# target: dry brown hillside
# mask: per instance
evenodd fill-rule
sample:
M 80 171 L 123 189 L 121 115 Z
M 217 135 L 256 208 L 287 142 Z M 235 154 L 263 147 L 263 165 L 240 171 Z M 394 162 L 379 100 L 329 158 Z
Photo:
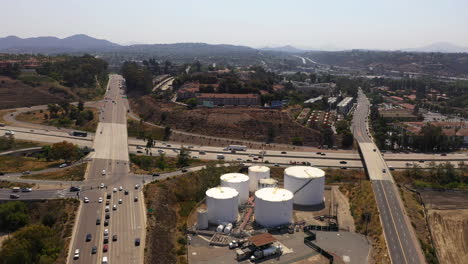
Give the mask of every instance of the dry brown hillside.
M 57 103 L 63 100 L 72 100 L 76 98 L 76 95 L 68 88 L 55 84 L 49 83 L 45 83 L 34 86 L 29 85 L 19 80 L 14 80 L 8 77 L 0 76 L 0 109 L 12 108 L 46 104 L 51 103 Z
M 297 137 L 302 138 L 304 145 L 313 146 L 318 146 L 319 134 L 316 130 L 303 127 L 293 121 L 286 112 L 274 109 L 263 109 L 242 107 L 222 108 L 215 108 L 211 109 L 203 108 L 188 110 L 184 107 L 167 102 L 153 99 L 151 96 L 145 96 L 136 98 L 130 100 L 132 110 L 147 120 L 159 125 L 169 126 L 174 129 L 212 136 L 240 139 L 259 141 L 266 141 L 269 135 L 274 135 L 274 143 L 278 143 L 291 144 L 292 138 Z

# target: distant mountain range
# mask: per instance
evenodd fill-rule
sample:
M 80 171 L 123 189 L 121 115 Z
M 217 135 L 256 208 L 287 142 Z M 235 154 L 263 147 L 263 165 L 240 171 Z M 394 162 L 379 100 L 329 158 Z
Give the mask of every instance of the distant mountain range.
M 417 48 L 412 48 L 404 49 L 401 51 L 414 52 L 433 52 L 454 53 L 459 53 L 464 52 L 464 53 L 468 52 L 468 47 L 463 47 L 455 45 L 451 43 L 445 42 L 438 42 L 429 45 Z
M 15 36 L 11 36 L 0 38 L 0 52 L 15 53 L 49 53 L 72 52 L 89 51 L 105 49 L 114 49 L 122 46 L 115 43 L 105 40 L 93 38 L 83 34 L 75 35 L 62 39 L 55 37 L 20 38 Z
M 260 50 L 267 51 L 285 52 L 286 53 L 302 53 L 307 51 L 305 50 L 299 49 L 295 47 L 288 45 L 284 46 L 278 47 L 268 47 L 260 48 Z

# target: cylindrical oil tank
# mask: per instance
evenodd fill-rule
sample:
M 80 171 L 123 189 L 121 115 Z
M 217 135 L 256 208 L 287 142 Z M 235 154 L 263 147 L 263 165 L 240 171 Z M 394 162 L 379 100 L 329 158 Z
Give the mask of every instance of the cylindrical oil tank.
M 249 195 L 249 178 L 247 175 L 239 173 L 227 173 L 229 174 L 224 174 L 220 177 L 221 181 L 221 186 L 224 187 L 229 187 L 235 189 L 239 194 L 239 204 L 242 204 L 247 202 Z
M 225 222 L 236 222 L 238 213 L 239 193 L 235 189 L 228 187 L 217 187 L 206 190 L 206 201 L 208 213 L 208 219 L 209 223 L 215 224 L 219 224 Z
M 325 173 L 323 170 L 314 167 L 306 166 L 293 166 L 285 169 L 284 174 L 284 188 L 290 191 L 294 194 L 294 204 L 301 205 L 315 205 L 323 203 L 324 195 Z
M 293 194 L 288 190 L 281 188 L 264 188 L 255 192 L 255 221 L 260 225 L 266 227 L 272 227 L 285 224 L 289 224 L 292 220 L 293 206 Z
M 222 233 L 224 229 L 224 225 L 221 224 L 217 226 L 216 232 Z
M 207 229 L 208 227 L 208 214 L 206 209 L 198 209 L 197 212 L 197 228 L 202 230 L 203 229 Z
M 270 168 L 265 166 L 250 166 L 248 169 L 248 174 L 250 178 L 249 190 L 252 192 L 256 191 L 258 188 L 258 183 L 260 179 L 270 178 Z
M 268 188 L 277 187 L 277 183 L 278 181 L 272 178 L 269 178 L 265 179 L 260 179 L 259 182 L 259 189 L 264 188 Z

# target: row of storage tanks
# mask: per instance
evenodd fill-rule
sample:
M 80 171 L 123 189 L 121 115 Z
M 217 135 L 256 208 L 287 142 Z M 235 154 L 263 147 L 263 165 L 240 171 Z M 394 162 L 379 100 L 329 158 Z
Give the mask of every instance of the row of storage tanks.
M 306 206 L 319 204 L 323 202 L 324 196 L 325 172 L 318 168 L 307 166 L 294 166 L 286 168 L 284 172 L 284 188 L 277 188 L 274 181 L 265 180 L 270 178 L 270 169 L 265 166 L 251 166 L 248 170 L 248 176 L 240 173 L 229 173 L 221 176 L 221 186 L 206 190 L 206 198 L 207 210 L 198 210 L 198 229 L 206 229 L 209 223 L 214 224 L 231 223 L 236 222 L 238 213 L 238 206 L 247 202 L 249 197 L 249 192 L 255 192 L 255 221 L 259 224 L 266 227 L 281 225 L 290 223 L 293 211 L 293 204 Z

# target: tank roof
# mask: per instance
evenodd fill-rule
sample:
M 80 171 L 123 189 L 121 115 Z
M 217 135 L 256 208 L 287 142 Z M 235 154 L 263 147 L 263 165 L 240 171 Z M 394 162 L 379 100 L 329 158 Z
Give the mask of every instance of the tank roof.
M 215 188 L 208 189 L 206 192 L 206 196 L 208 196 L 217 199 L 229 199 L 238 196 L 238 194 L 237 190 L 234 189 L 229 187 L 213 187 Z
M 240 173 L 226 173 L 228 174 L 224 174 L 219 178 L 223 181 L 229 182 L 233 182 L 237 183 L 240 182 L 244 182 L 249 181 L 249 177 L 247 175 Z
M 281 188 L 263 188 L 255 192 L 255 196 L 263 200 L 274 202 L 281 201 L 285 201 L 293 199 L 293 194 L 291 191 Z
M 259 182 L 265 184 L 276 184 L 278 181 L 272 178 L 262 178 L 264 179 L 260 179 Z
M 325 172 L 322 170 L 318 168 L 307 166 L 292 166 L 285 169 L 284 173 L 290 176 L 298 178 L 317 178 L 325 176 Z
M 265 166 L 250 166 L 249 169 L 250 171 L 261 172 L 266 172 L 270 170 L 270 168 Z

